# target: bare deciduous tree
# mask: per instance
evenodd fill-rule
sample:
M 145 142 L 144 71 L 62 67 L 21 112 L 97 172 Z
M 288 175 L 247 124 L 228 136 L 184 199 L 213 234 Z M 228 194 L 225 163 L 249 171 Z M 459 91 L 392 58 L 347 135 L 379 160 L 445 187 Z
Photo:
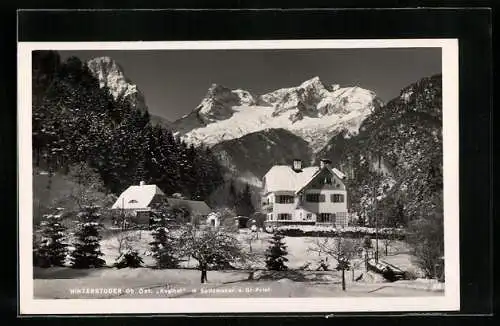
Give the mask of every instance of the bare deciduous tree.
M 133 248 L 131 243 L 136 241 L 140 239 L 140 234 L 141 230 L 128 230 L 122 229 L 122 231 L 118 233 L 116 238 L 118 243 L 118 245 L 117 250 L 119 255 L 128 250 L 132 250 Z
M 244 251 L 239 241 L 232 235 L 217 229 L 213 230 L 208 228 L 203 230 L 192 226 L 185 226 L 179 236 L 179 246 L 180 256 L 191 257 L 198 262 L 198 268 L 201 272 L 201 283 L 207 282 L 207 271 L 211 268 L 230 268 L 232 263 L 238 262 L 243 263 L 248 259 L 248 255 Z
M 216 211 L 219 216 L 220 220 L 220 226 L 227 232 L 237 232 L 238 230 L 238 226 L 235 219 L 236 215 L 235 211 L 233 209 L 227 208 L 221 208 Z
M 395 235 L 389 232 L 388 233 L 387 232 L 382 240 L 382 241 L 384 245 L 384 250 L 385 256 L 388 256 L 388 247 L 396 241 L 396 239 Z
M 333 238 L 318 238 L 312 245 L 309 250 L 313 252 L 317 252 L 320 254 L 324 254 L 334 259 L 337 263 L 336 269 L 342 271 L 342 290 L 346 291 L 345 275 L 345 271 L 351 269 L 351 260 L 357 256 L 362 244 L 360 240 L 356 239 L 347 239 L 343 237 L 337 237 Z

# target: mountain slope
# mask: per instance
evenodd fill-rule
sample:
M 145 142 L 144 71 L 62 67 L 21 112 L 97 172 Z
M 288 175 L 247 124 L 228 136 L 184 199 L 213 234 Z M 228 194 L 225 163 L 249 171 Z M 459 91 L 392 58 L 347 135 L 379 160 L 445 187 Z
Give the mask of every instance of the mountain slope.
M 150 114 L 150 120 L 153 125 L 159 125 L 165 128 L 170 129 L 171 129 L 172 125 L 172 122 L 168 120 L 167 119 L 157 115 Z
M 300 137 L 310 144 L 313 151 L 317 151 L 322 148 L 331 137 L 345 130 L 345 136 L 357 135 L 360 124 L 375 109 L 381 107 L 382 103 L 373 92 L 357 87 L 325 86 L 318 77 L 303 82 L 300 86 L 280 89 L 257 97 L 244 90 L 231 90 L 219 85 L 212 85 L 204 99 L 196 109 L 173 124 L 173 128 L 178 131 L 181 137 L 188 142 L 198 144 L 214 145 L 227 140 L 236 139 L 248 134 L 268 129 L 285 129 Z
M 261 179 L 268 170 L 275 164 L 289 164 L 293 159 L 297 158 L 301 159 L 306 163 L 310 161 L 312 153 L 306 141 L 290 132 L 284 129 L 269 129 L 245 135 L 237 139 L 227 140 L 216 145 L 212 148 L 215 154 L 223 164 L 230 169 L 232 173 L 239 176 L 254 185 L 260 186 Z
M 442 191 L 443 181 L 442 171 L 443 167 L 442 126 L 442 84 L 441 75 L 435 75 L 418 81 L 402 89 L 399 96 L 391 101 L 382 109 L 376 110 L 364 120 L 360 128 L 360 133 L 341 146 L 333 139 L 327 147 L 320 151 L 323 156 L 336 158 L 340 167 L 351 176 L 349 182 L 351 200 L 357 211 L 361 212 L 369 206 L 374 194 L 371 187 L 375 185 L 375 194 L 379 198 L 399 202 L 409 219 L 415 218 L 419 207 L 429 206 Z M 379 205 L 383 208 L 383 201 Z M 381 212 L 382 216 L 387 213 Z

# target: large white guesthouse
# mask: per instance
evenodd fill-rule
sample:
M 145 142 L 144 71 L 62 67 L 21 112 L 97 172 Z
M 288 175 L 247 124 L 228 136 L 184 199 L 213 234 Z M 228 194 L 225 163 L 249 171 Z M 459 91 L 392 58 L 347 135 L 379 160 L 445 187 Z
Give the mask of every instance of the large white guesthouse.
M 343 182 L 344 174 L 335 168 L 331 168 L 331 160 L 321 160 L 320 166 L 315 166 L 302 168 L 302 160 L 295 159 L 292 166 L 286 165 L 275 165 L 263 176 L 262 210 L 267 214 L 266 225 L 288 225 L 292 224 L 313 225 L 331 225 L 337 227 L 347 227 L 347 191 Z

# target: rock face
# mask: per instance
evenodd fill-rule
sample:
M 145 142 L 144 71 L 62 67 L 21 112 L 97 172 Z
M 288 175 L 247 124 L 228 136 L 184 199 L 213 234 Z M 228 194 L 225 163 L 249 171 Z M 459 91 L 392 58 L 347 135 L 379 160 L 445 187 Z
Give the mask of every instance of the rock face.
M 270 167 L 276 164 L 289 164 L 292 160 L 298 158 L 308 164 L 313 153 L 305 140 L 284 129 L 268 129 L 261 131 L 249 134 L 237 139 L 227 140 L 215 145 L 212 149 L 218 156 L 223 165 L 229 168 L 233 174 L 244 178 L 246 182 L 259 187 L 261 180 Z
M 339 85 L 325 86 L 319 77 L 315 77 L 295 87 L 285 88 L 257 96 L 241 89 L 231 90 L 220 85 L 212 85 L 201 103 L 189 114 L 175 122 L 173 126 L 187 142 L 198 144 L 214 145 L 226 140 L 237 139 L 246 135 L 268 129 L 285 129 L 303 139 L 310 144 L 311 149 L 316 153 L 335 135 L 345 130 L 347 137 L 357 134 L 361 123 L 368 115 L 383 104 L 376 96 L 374 92 L 358 87 L 340 87 Z
M 137 86 L 130 81 L 126 76 L 123 69 L 119 65 L 119 64 L 109 57 L 97 57 L 87 61 L 86 63 L 90 71 L 98 80 L 101 87 L 107 87 L 115 100 L 121 98 L 131 103 L 132 107 L 138 110 L 146 111 L 147 107 L 144 96 Z
M 253 97 L 249 92 L 242 90 L 231 90 L 221 85 L 213 84 L 209 89 L 205 97 L 195 110 L 200 118 L 206 124 L 226 119 L 232 116 L 233 113 L 232 106 L 249 105 L 254 105 L 255 101 Z

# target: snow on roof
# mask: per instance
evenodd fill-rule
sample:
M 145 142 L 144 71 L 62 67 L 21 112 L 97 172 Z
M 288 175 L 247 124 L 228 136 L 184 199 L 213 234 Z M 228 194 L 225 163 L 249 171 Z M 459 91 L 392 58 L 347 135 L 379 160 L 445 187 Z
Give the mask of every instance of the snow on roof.
M 118 198 L 114 204 L 113 203 L 112 209 L 146 209 L 150 204 L 155 195 L 165 195 L 157 186 L 153 184 L 154 185 L 136 185 L 128 187 Z
M 275 165 L 268 171 L 264 177 L 265 179 L 266 190 L 269 192 L 282 191 L 292 191 L 296 192 L 300 190 L 308 184 L 320 170 L 320 167 L 316 166 L 303 168 L 301 172 L 295 172 L 289 165 Z M 335 168 L 330 170 L 342 180 L 345 176 L 342 172 Z
M 335 174 L 341 179 L 343 179 L 345 176 L 345 174 L 339 170 L 335 168 L 332 169 Z
M 265 175 L 265 181 L 266 187 L 268 192 L 281 191 L 296 191 L 303 187 L 308 181 L 310 181 L 319 169 L 319 167 L 307 167 L 302 169 L 302 172 L 295 172 L 290 166 L 286 165 L 276 165 L 271 168 Z
M 193 215 L 199 215 L 203 216 L 208 215 L 212 212 L 209 206 L 203 201 L 198 201 L 182 199 L 168 197 L 167 200 L 170 206 L 184 206 L 188 207 Z

